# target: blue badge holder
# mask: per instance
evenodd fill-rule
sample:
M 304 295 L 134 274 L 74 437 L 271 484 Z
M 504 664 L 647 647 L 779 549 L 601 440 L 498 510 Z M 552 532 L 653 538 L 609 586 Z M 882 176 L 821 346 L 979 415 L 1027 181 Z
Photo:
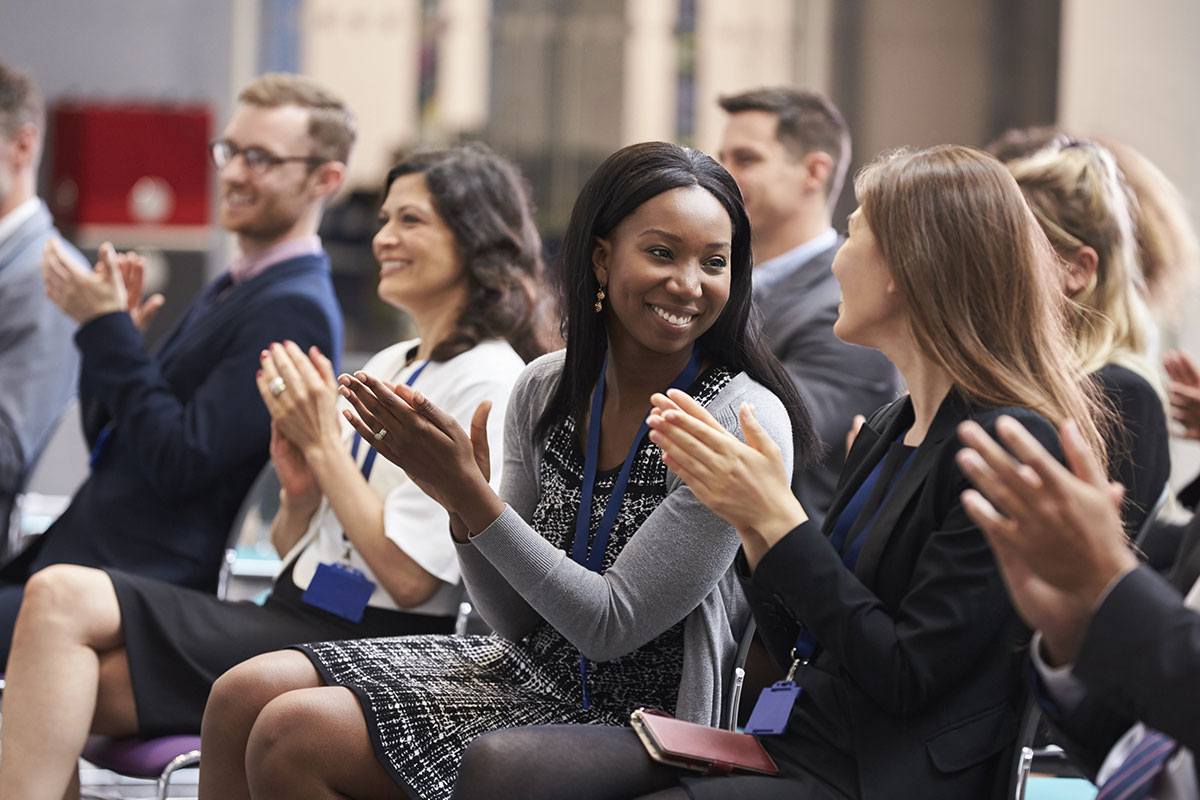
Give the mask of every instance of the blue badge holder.
M 320 563 L 301 599 L 304 602 L 355 623 L 361 622 L 363 615 L 376 584 L 368 579 L 361 571 L 348 565 L 339 563 L 333 564 Z
M 785 732 L 794 703 L 801 693 L 801 687 L 789 680 L 777 682 L 770 687 L 764 688 L 744 728 L 745 733 L 756 735 L 777 735 Z

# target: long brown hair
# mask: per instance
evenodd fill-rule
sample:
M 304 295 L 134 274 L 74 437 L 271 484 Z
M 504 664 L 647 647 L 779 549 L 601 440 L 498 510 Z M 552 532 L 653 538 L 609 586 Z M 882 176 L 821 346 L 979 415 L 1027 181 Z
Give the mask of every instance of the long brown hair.
M 912 335 L 926 356 L 948 372 L 957 391 L 972 403 L 990 407 L 1013 406 L 1032 408 L 1056 424 L 1075 418 L 1086 441 L 1103 460 L 1106 450 L 1101 428 L 1109 428 L 1099 392 L 1077 361 L 1064 313 L 1066 301 L 1058 279 L 1061 269 L 1047 239 L 1028 208 L 1014 179 L 999 161 L 974 148 L 946 145 L 919 151 L 903 150 L 884 155 L 862 169 L 854 183 L 860 206 L 908 309 Z

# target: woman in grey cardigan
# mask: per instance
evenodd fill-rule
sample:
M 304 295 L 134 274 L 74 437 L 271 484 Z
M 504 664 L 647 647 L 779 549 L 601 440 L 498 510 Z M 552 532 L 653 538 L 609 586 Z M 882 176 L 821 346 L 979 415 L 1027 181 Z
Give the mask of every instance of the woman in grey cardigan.
M 505 472 L 499 497 L 486 484 L 486 406 L 477 411 L 470 436 L 420 394 L 363 375 L 342 377 L 343 393 L 357 407 L 356 428 L 449 510 L 464 577 L 494 636 L 482 637 L 423 636 L 314 645 L 253 659 L 219 679 L 206 712 L 200 797 L 449 797 L 463 748 L 480 733 L 515 725 L 574 722 L 619 725 L 641 704 L 662 707 L 704 724 L 719 718 L 725 671 L 749 617 L 731 568 L 739 537 L 664 466 L 643 425 L 653 392 L 684 386 L 736 435 L 738 407 L 751 402 L 790 466 L 792 453 L 806 461 L 815 451 L 814 435 L 801 401 L 751 323 L 749 225 L 736 186 L 726 171 L 700 152 L 661 143 L 633 145 L 611 156 L 588 181 L 572 214 L 561 259 L 567 350 L 534 361 L 518 381 L 506 418 Z

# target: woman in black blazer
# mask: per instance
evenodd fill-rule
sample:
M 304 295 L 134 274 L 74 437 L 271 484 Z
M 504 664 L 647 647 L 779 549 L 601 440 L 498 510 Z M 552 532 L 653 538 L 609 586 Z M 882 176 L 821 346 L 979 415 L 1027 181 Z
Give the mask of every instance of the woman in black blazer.
M 866 168 L 855 181 L 860 207 L 850 218 L 849 238 L 832 266 L 844 294 L 834 332 L 848 342 L 881 349 L 901 371 L 910 394 L 870 416 L 852 446 L 824 530 L 816 528 L 788 487 L 779 454 L 757 425 L 751 408 L 740 410 L 746 444 L 725 433 L 683 392 L 655 396 L 651 438 L 664 450 L 664 460 L 706 504 L 736 527 L 742 536 L 741 576 L 766 646 L 779 667 L 795 666 L 795 682 L 801 689 L 783 734 L 760 739 L 781 768 L 781 776 L 703 777 L 653 763 L 630 730 L 529 728 L 483 736 L 467 751 L 455 797 L 504 796 L 540 797 L 605 798 L 911 798 L 956 800 L 998 796 L 1003 785 L 1022 695 L 1021 656 L 1029 634 L 1015 615 L 987 543 L 964 509 L 959 495 L 969 484 L 955 463 L 957 425 L 972 418 L 989 430 L 1000 413 L 1018 418 L 1046 447 L 1059 451 L 1053 423 L 1081 418 L 1087 443 L 1103 455 L 1095 390 L 1083 380 L 1064 321 L 1057 262 L 1012 178 L 997 161 L 973 149 L 949 146 L 887 155 Z M 812 653 L 791 659 L 795 648 Z

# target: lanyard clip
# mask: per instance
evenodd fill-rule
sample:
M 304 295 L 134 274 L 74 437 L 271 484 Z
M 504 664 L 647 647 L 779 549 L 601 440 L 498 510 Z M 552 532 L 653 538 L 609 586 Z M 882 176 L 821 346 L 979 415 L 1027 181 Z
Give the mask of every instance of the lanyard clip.
M 801 666 L 807 665 L 809 662 L 809 658 L 799 658 L 796 648 L 793 648 L 790 655 L 793 660 L 785 678 L 785 682 L 793 682 L 796 671 Z

